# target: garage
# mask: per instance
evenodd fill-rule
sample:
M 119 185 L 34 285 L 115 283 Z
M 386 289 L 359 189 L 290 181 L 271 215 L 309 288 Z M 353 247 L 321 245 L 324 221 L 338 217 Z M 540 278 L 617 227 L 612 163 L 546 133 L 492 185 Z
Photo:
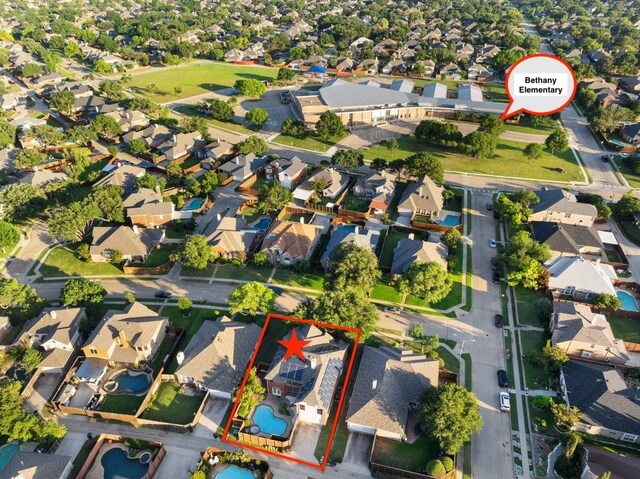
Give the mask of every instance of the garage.
M 374 428 L 356 424 L 352 423 L 348 423 L 348 429 L 351 433 L 352 432 L 370 435 L 375 435 L 376 431 L 376 429 Z

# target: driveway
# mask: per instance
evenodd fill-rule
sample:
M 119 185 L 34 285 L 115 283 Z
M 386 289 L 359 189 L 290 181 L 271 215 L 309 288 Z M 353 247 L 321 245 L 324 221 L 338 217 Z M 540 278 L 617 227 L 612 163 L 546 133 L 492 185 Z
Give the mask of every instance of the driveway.
M 220 398 L 209 396 L 201 417 L 199 422 L 194 429 L 194 435 L 201 437 L 211 438 L 217 431 L 219 427 L 224 427 L 222 421 L 227 410 L 230 406 L 230 401 Z
M 368 466 L 371 453 L 373 447 L 374 437 L 373 435 L 351 432 L 349 435 L 343 462 L 364 466 Z
M 26 408 L 34 412 L 42 410 L 53 394 L 57 386 L 65 376 L 61 373 L 43 373 L 36 381 L 33 392 L 25 402 Z
M 320 436 L 321 426 L 302 423 L 300 422 L 295 431 L 291 450 L 288 454 L 299 459 L 312 463 L 317 463 L 318 461 L 314 454 L 316 445 Z

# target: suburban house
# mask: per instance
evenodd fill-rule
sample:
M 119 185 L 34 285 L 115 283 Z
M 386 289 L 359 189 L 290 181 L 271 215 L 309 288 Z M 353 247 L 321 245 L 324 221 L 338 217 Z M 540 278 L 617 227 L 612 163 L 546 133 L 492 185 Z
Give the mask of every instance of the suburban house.
M 358 197 L 371 199 L 369 207 L 375 210 L 375 214 L 380 214 L 386 211 L 392 200 L 395 190 L 395 185 L 396 175 L 383 170 L 379 172 L 372 172 L 369 174 L 358 178 L 353 188 L 353 194 Z
M 364 346 L 360 365 L 347 411 L 346 419 L 348 431 L 393 439 L 400 441 L 407 436 L 407 428 L 410 423 L 410 417 L 417 415 L 421 397 L 428 388 L 438 386 L 439 372 L 439 362 L 408 350 L 384 347 L 380 348 Z
M 441 242 L 430 242 L 414 239 L 413 234 L 409 234 L 409 238 L 404 238 L 399 241 L 394 250 L 392 266 L 390 271 L 392 275 L 402 275 L 413 263 L 418 262 L 426 263 L 435 262 L 447 270 L 447 257 L 448 253 L 446 245 Z
M 201 150 L 198 153 L 200 157 L 204 158 L 201 164 L 204 169 L 212 169 L 217 161 L 221 160 L 231 154 L 233 150 L 233 145 L 227 141 L 216 139 L 208 144 Z
M 314 250 L 320 239 L 322 233 L 323 227 L 315 224 L 307 224 L 296 222 L 276 220 L 266 235 L 263 242 L 261 251 L 267 253 L 272 264 L 277 264 L 290 265 L 300 261 L 309 261 Z
M 215 397 L 231 399 L 234 391 L 242 381 L 242 377 L 256 347 L 262 329 L 254 323 L 241 323 L 224 316 L 215 321 L 208 320 L 204 321 L 183 352 L 177 352 L 178 367 L 175 373 L 177 379 L 180 383 L 191 384 L 204 391 L 208 391 Z
M 115 111 L 105 114 L 114 119 L 120 126 L 123 132 L 128 132 L 134 129 L 146 128 L 150 123 L 145 114 L 137 110 L 124 110 L 120 111 Z
M 593 259 L 606 258 L 604 251 L 604 246 L 594 226 L 572 225 L 564 225 L 561 223 L 542 221 L 533 221 L 530 224 L 534 239 L 539 242 L 548 245 L 553 258 L 560 256 L 582 256 L 588 259 Z
M 599 260 L 591 261 L 578 256 L 571 257 L 558 257 L 546 265 L 549 275 L 549 283 L 548 287 L 553 293 L 554 297 L 565 296 L 571 297 L 577 300 L 589 300 L 593 294 L 602 293 L 616 295 L 615 289 L 612 283 L 612 279 L 618 279 L 613 267 L 607 264 L 603 264 Z
M 253 251 L 255 241 L 257 234 L 256 230 L 247 228 L 245 219 L 242 217 L 222 217 L 216 221 L 216 223 L 209 227 L 210 233 L 207 234 L 207 239 L 214 253 L 222 257 L 230 259 L 239 257 Z
M 344 361 L 348 345 L 341 341 L 334 339 L 328 332 L 323 332 L 313 325 L 305 325 L 295 329 L 298 339 L 310 342 L 303 347 L 303 353 L 307 361 L 303 361 L 296 356 L 292 356 L 285 361 L 284 357 L 287 348 L 280 346 L 276 352 L 265 376 L 267 393 L 274 396 L 287 398 L 296 409 L 296 415 L 299 421 L 311 424 L 322 425 L 326 424 L 337 385 L 342 374 Z M 293 333 L 289 332 L 283 339 L 288 341 Z
M 136 301 L 128 306 L 124 311 L 111 310 L 106 313 L 82 347 L 82 351 L 87 358 L 96 358 L 112 364 L 117 363 L 127 363 L 136 365 L 141 361 L 148 361 L 153 358 L 165 336 L 168 318 L 161 316 L 141 303 Z
M 114 251 L 119 251 L 122 255 L 123 260 L 140 263 L 144 263 L 151 252 L 161 242 L 164 237 L 164 230 L 160 229 L 143 228 L 141 229 L 135 225 L 132 227 L 122 225 L 120 226 L 93 227 L 93 238 L 89 251 L 92 261 L 97 262 L 105 262 L 110 261 L 111 255 Z
M 597 216 L 597 212 L 596 207 L 590 204 L 582 203 L 578 203 L 575 195 L 562 189 L 548 189 L 544 188 L 535 192 L 540 199 L 539 203 L 532 205 L 532 213 L 529 219 L 531 221 L 544 221 L 561 223 L 567 225 L 580 225 L 588 227 L 592 226 Z
M 622 137 L 626 142 L 631 143 L 636 145 L 640 144 L 640 122 L 636 122 L 622 126 L 620 130 L 620 133 Z
M 82 321 L 86 319 L 85 308 L 73 308 L 57 309 L 47 308 L 28 325 L 20 340 L 30 347 L 41 348 L 44 352 L 38 367 L 42 372 L 63 372 L 66 366 L 71 358 L 80 338 L 79 327 Z
M 325 169 L 321 169 L 315 173 L 294 191 L 294 198 L 301 200 L 306 201 L 314 194 L 314 188 L 310 185 L 322 185 L 323 187 L 321 196 L 335 201 L 343 191 L 347 188 L 349 181 L 349 176 L 346 174 L 332 168 Z
M 629 361 L 630 357 L 623 341 L 614 337 L 611 327 L 604 315 L 593 313 L 588 305 L 584 304 L 565 301 L 554 301 L 552 314 L 550 323 L 551 339 L 552 344 L 560 348 L 568 355 L 575 358 L 584 358 L 598 362 L 624 365 Z
M 266 181 L 271 182 L 277 179 L 283 186 L 290 190 L 295 190 L 306 177 L 307 171 L 307 165 L 295 155 L 291 160 L 283 159 L 275 160 L 265 166 L 265 177 Z
M 29 184 L 40 188 L 44 188 L 54 183 L 67 181 L 68 177 L 63 171 L 57 172 L 50 169 L 43 169 L 25 173 L 27 174 L 20 178 L 19 182 L 25 184 Z
M 126 217 L 130 220 L 132 224 L 146 228 L 162 226 L 172 222 L 174 214 L 174 206 L 172 202 L 163 200 L 159 192 L 146 188 L 140 188 L 129 195 L 123 202 L 123 207 L 126 212 Z
M 154 149 L 171 138 L 173 134 L 170 129 L 163 125 L 153 123 L 142 130 L 133 130 L 122 135 L 122 139 L 123 143 L 128 144 L 134 139 L 142 139 L 148 149 Z
M 560 381 L 563 398 L 569 407 L 576 406 L 583 414 L 577 426 L 578 430 L 591 434 L 596 434 L 612 439 L 638 443 L 640 435 L 640 404 L 637 390 L 629 387 L 625 381 L 620 371 L 609 366 L 599 365 L 570 360 L 561 366 Z
M 125 164 L 121 165 L 117 164 L 109 166 L 113 166 L 106 175 L 94 183 L 93 187 L 96 188 L 103 185 L 112 185 L 121 186 L 125 191 L 125 193 L 130 192 L 135 188 L 136 180 L 144 175 L 147 169 L 137 166 Z
M 160 164 L 164 166 L 166 161 L 170 162 L 190 154 L 195 153 L 206 146 L 208 142 L 203 139 L 199 131 L 188 133 L 181 133 L 173 134 L 162 143 L 155 148 L 160 154 L 159 158 L 153 159 L 155 163 Z
M 398 204 L 398 215 L 412 219 L 416 216 L 422 216 L 433 220 L 437 218 L 444 207 L 443 188 L 437 185 L 429 176 L 424 176 L 417 181 L 408 184 Z
M 352 243 L 360 247 L 369 248 L 374 254 L 380 238 L 380 230 L 367 229 L 356 225 L 353 230 L 338 227 L 332 232 L 331 237 L 321 258 L 320 262 L 325 269 L 329 267 L 332 253 L 340 244 L 347 243 Z
M 264 170 L 269 160 L 267 156 L 258 157 L 252 153 L 245 155 L 239 155 L 218 167 L 218 171 L 223 172 L 234 178 L 234 180 L 242 182 L 257 173 Z

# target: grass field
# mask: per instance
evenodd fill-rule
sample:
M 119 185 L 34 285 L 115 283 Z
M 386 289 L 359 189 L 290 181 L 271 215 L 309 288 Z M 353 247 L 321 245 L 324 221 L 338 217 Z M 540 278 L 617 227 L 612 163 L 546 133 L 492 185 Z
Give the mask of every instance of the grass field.
M 313 132 L 307 132 L 301 136 L 297 137 L 281 134 L 273 139 L 272 143 L 308 150 L 324 153 L 337 143 L 339 141 L 349 135 L 346 132 L 341 135 L 335 136 L 326 140 L 321 138 Z
M 375 158 L 382 158 L 388 161 L 403 159 L 420 152 L 428 152 L 440 160 L 447 171 L 456 171 L 468 173 L 504 176 L 544 180 L 565 181 L 584 181 L 582 173 L 571 150 L 553 155 L 546 151 L 540 159 L 529 162 L 524 156 L 523 151 L 527 144 L 503 139 L 499 139 L 495 157 L 479 159 L 471 157 L 453 150 L 448 150 L 432 145 L 428 145 L 420 141 L 413 136 L 406 136 L 398 139 L 399 148 L 392 153 L 385 145 L 379 145 L 368 150 L 363 150 L 365 161 L 371 161 Z M 562 174 L 554 169 L 559 167 L 563 169 Z
M 320 291 L 323 289 L 324 278 L 321 272 L 311 272 L 303 274 L 298 274 L 292 269 L 284 267 L 278 267 L 274 275 L 272 282 L 274 284 L 281 284 L 291 286 L 314 289 Z
M 181 387 L 177 382 L 169 381 L 161 384 L 155 396 L 140 417 L 151 420 L 160 421 L 177 424 L 189 424 L 193 419 L 204 398 L 204 394 L 200 392 L 192 395 L 188 395 L 181 393 Z
M 105 395 L 100 407 L 101 411 L 125 414 L 135 414 L 142 403 L 144 399 L 144 396 L 136 396 L 125 394 L 109 394 Z
M 155 102 L 163 103 L 206 93 L 230 87 L 239 79 L 256 79 L 262 81 L 271 81 L 276 78 L 278 70 L 274 68 L 251 66 L 240 66 L 227 64 L 219 62 L 199 62 L 175 67 L 154 67 L 147 73 L 132 76 L 129 87 L 132 91 L 142 94 Z M 149 85 L 155 85 L 157 91 L 149 90 Z M 175 92 L 174 87 L 179 87 L 183 90 L 179 93 Z
M 413 443 L 393 441 L 385 438 L 378 437 L 375 441 L 375 447 L 372 457 L 373 462 L 416 472 L 423 472 L 426 466 L 429 461 L 438 457 L 439 448 L 436 442 L 425 434 L 421 436 Z
M 238 267 L 230 264 L 224 264 L 219 266 L 215 276 L 217 278 L 252 281 L 266 282 L 272 269 L 272 266 L 264 267 L 258 267 L 249 263 L 242 267 Z
M 620 172 L 625 178 L 628 182 L 631 187 L 636 188 L 640 188 L 640 175 L 639 175 L 629 168 L 621 161 L 616 159 L 612 160 L 620 171 Z
M 72 276 L 109 275 L 123 275 L 122 270 L 109 263 L 100 263 L 86 262 L 78 259 L 74 252 L 64 247 L 58 247 L 51 250 L 50 254 L 45 259 L 40 268 L 40 273 L 45 277 Z
M 633 319 L 629 319 L 613 316 L 607 317 L 609 324 L 610 324 L 615 338 L 621 339 L 626 342 L 640 343 L 640 329 L 638 326 L 638 321 Z
M 523 288 L 522 286 L 516 286 L 514 290 L 516 298 L 516 306 L 518 314 L 518 322 L 521 324 L 525 324 L 539 327 L 546 326 L 546 324 L 542 324 L 538 318 L 536 309 L 534 304 L 537 300 L 546 297 L 538 292 Z
M 227 122 L 220 121 L 199 113 L 196 108 L 190 105 L 181 105 L 174 108 L 175 111 L 186 116 L 205 119 L 211 126 L 222 128 L 236 133 L 249 135 L 254 134 L 256 130 L 249 129 L 242 125 L 231 121 Z

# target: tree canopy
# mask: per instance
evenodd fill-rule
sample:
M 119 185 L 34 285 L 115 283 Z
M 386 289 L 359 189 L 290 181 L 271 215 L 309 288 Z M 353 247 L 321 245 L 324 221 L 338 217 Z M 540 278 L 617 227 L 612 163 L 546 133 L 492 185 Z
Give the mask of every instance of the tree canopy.
M 274 212 L 281 209 L 290 202 L 293 201 L 293 193 L 278 181 L 275 181 L 270 184 L 263 185 L 259 194 L 259 199 L 257 207 L 259 211 L 266 214 Z
M 422 120 L 416 128 L 415 133 L 415 137 L 427 143 L 437 144 L 447 146 L 456 146 L 462 141 L 463 136 L 456 124 L 451 122 L 445 122 L 434 120 Z
M 553 153 L 565 151 L 569 145 L 568 141 L 568 137 L 565 131 L 561 129 L 556 129 L 547 137 L 545 141 L 545 145 L 550 152 Z
M 60 302 L 66 306 L 85 306 L 99 304 L 103 302 L 106 291 L 104 287 L 99 283 L 83 278 L 81 279 L 71 279 L 67 280 L 60 293 Z
M 446 297 L 452 289 L 453 282 L 448 272 L 439 264 L 435 262 L 424 263 L 416 260 L 406 271 L 397 282 L 396 286 L 399 291 L 404 294 L 410 293 L 425 300 L 430 303 L 436 303 Z
M 269 148 L 265 140 L 262 138 L 252 135 L 244 140 L 237 144 L 237 149 L 240 154 L 246 155 L 252 153 L 259 156 L 266 154 Z
M 378 267 L 378 259 L 374 253 L 368 248 L 359 246 L 353 243 L 341 243 L 335 248 L 330 257 L 330 262 L 325 275 L 325 289 L 330 290 L 338 290 L 351 287 L 361 290 L 366 293 L 370 292 L 381 277 L 381 273 Z
M 254 108 L 249 110 L 245 116 L 245 121 L 249 122 L 258 127 L 262 127 L 263 124 L 268 120 L 269 116 L 268 112 L 261 108 Z
M 265 85 L 261 81 L 254 79 L 243 79 L 235 81 L 234 87 L 242 96 L 253 97 L 260 97 L 265 93 L 266 89 Z
M 321 138 L 328 139 L 342 135 L 346 130 L 342 121 L 339 116 L 329 111 L 322 113 L 315 126 L 316 131 Z
M 334 154 L 331 160 L 333 164 L 342 166 L 346 170 L 348 171 L 364 164 L 364 157 L 363 153 L 356 149 L 338 149 Z
M 180 260 L 185 267 L 198 270 L 206 269 L 208 263 L 212 258 L 212 252 L 211 247 L 208 243 L 207 239 L 204 235 L 198 234 L 194 234 L 186 237 L 179 250 L 174 254 L 173 259 L 176 260 Z
M 252 316 L 259 312 L 266 313 L 272 309 L 276 298 L 276 293 L 271 289 L 259 282 L 250 282 L 237 287 L 232 292 L 228 297 L 228 300 L 231 314 L 242 313 L 246 312 Z
M 441 161 L 429 154 L 422 152 L 409 156 L 405 161 L 405 168 L 407 173 L 412 176 L 417 177 L 427 176 L 433 180 L 436 184 L 441 185 L 444 183 L 444 167 L 441 162 Z
M 326 291 L 312 302 L 309 310 L 306 315 L 317 321 L 359 329 L 361 333 L 361 341 L 370 336 L 378 319 L 378 311 L 375 307 L 360 290 L 352 287 L 339 290 L 330 290 Z M 355 334 L 349 333 L 344 335 L 351 339 L 355 339 Z

